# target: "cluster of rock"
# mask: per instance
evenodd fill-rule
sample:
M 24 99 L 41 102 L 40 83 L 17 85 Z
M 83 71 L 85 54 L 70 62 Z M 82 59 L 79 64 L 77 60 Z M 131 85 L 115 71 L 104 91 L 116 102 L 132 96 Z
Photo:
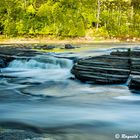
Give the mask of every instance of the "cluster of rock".
M 33 47 L 35 49 L 37 49 L 50 50 L 54 49 L 56 47 L 52 45 L 38 45 Z
M 23 47 L 8 46 L 1 46 L 0 49 L 0 68 L 2 68 L 6 67 L 9 63 L 10 62 L 19 57 L 26 58 L 26 57 L 29 58 L 35 56 L 37 54 L 39 54 L 39 52 L 29 49 L 27 49 Z
M 82 81 L 87 81 L 100 84 L 111 84 L 122 83 L 126 83 L 129 78 L 130 78 L 129 87 L 131 90 L 140 89 L 140 48 L 135 48 L 131 50 L 129 47 L 128 49 L 124 49 L 120 51 L 117 49 L 113 51 L 108 55 L 104 55 L 100 56 L 86 58 L 78 60 L 77 63 L 75 63 L 71 71 L 75 76 L 78 79 Z
M 36 46 L 35 46 L 32 48 L 37 49 L 50 50 L 52 50 L 56 48 L 56 46 L 52 45 L 38 45 Z M 75 47 L 73 45 L 69 44 L 65 44 L 64 47 L 60 48 L 63 49 L 75 49 Z
M 19 56 L 26 57 L 31 57 L 37 55 L 35 54 L 39 54 L 39 52 L 32 49 L 40 49 L 47 50 L 51 50 L 55 48 L 56 48 L 56 46 L 50 45 L 37 45 L 33 46 L 35 45 L 29 46 L 29 45 L 27 46 L 20 44 L 17 45 L 11 46 L 12 45 L 8 46 L 9 45 L 4 46 L 0 46 L 0 68 L 6 67 L 8 64 L 10 62 L 15 59 Z M 72 45 L 70 44 L 65 44 L 63 49 L 73 49 L 76 48 Z
M 105 55 L 80 59 L 75 63 L 71 71 L 72 71 L 76 78 L 82 81 L 87 81 L 100 84 L 108 84 L 125 83 L 129 80 L 130 81 L 128 85 L 129 87 L 132 91 L 137 89 L 137 91 L 140 91 L 140 48 L 135 48 L 131 49 L 129 48 L 126 48 L 122 49 L 114 49 L 109 55 Z M 6 67 L 9 63 L 10 62 L 18 57 L 25 57 L 30 58 L 40 53 L 36 51 L 25 47 L 13 47 L 15 46 L 9 47 L 10 46 L 6 47 L 0 47 L 0 66 L 1 68 Z M 65 49 L 71 49 L 75 48 L 73 46 L 69 44 L 65 44 Z M 51 46 L 43 45 L 44 49 L 53 49 L 54 47 L 55 46 Z

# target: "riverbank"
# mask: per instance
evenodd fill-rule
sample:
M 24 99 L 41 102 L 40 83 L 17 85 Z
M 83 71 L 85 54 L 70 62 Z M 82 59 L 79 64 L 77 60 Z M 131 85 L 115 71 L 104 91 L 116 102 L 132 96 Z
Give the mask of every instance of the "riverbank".
M 66 38 L 62 39 L 60 38 L 44 37 L 40 37 L 26 38 L 22 38 L 18 37 L 14 38 L 8 38 L 0 37 L 0 44 L 28 44 L 64 44 L 68 43 L 75 44 L 97 44 L 95 43 L 99 44 L 102 43 L 107 44 L 114 43 L 119 44 L 117 43 L 133 44 L 140 44 L 140 38 L 133 38 L 119 39 L 115 38 L 109 39 L 105 39 L 102 37 L 95 38 L 87 37 L 71 38 Z

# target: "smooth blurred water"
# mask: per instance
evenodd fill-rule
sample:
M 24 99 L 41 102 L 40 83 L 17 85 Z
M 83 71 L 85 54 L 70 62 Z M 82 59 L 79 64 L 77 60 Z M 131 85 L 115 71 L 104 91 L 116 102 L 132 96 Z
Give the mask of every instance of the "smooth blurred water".
M 128 88 L 126 84 L 122 85 L 99 85 L 83 83 L 77 80 L 73 80 L 73 76 L 70 71 L 73 65 L 73 61 L 69 59 L 65 58 L 58 58 L 58 55 L 54 56 L 54 55 L 43 55 L 37 56 L 29 60 L 27 59 L 18 59 L 11 62 L 7 68 L 1 69 L 0 92 L 0 126 L 7 126 L 7 127 L 24 129 L 33 128 L 38 129 L 50 135 L 54 138 L 60 140 L 83 140 L 101 140 L 99 139 L 110 140 L 115 139 L 114 135 L 118 133 L 125 133 L 132 134 L 139 133 L 140 127 L 140 108 L 139 110 L 140 102 L 140 96 L 131 93 Z M 66 54 L 62 55 L 66 57 Z

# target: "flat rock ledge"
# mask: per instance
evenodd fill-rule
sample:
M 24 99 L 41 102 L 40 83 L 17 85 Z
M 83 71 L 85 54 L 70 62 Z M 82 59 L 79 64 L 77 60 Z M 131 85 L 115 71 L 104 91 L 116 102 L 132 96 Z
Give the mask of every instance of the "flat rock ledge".
M 140 48 L 135 48 L 131 49 L 129 48 L 125 48 L 120 50 L 118 49 L 113 49 L 113 50 L 109 55 L 105 55 L 93 57 L 86 58 L 80 59 L 75 63 L 71 71 L 75 76 L 78 79 L 84 82 L 86 81 L 98 84 L 122 84 L 127 82 L 129 78 L 129 88 L 132 89 L 140 89 Z
M 0 68 L 8 67 L 7 66 L 8 64 L 15 59 L 19 58 L 23 59 L 21 58 L 30 58 L 40 53 L 36 51 L 25 47 L 21 47 L 9 46 L 0 46 Z

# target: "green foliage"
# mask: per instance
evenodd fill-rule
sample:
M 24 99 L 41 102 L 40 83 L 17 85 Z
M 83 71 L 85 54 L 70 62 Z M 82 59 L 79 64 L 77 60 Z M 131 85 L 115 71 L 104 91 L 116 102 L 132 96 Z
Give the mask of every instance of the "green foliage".
M 100 36 L 105 37 L 126 37 L 131 36 L 140 37 L 140 2 L 137 0 L 87 0 L 79 0 L 81 1 L 73 0 L 15 0 L 0 0 L 0 34 L 16 36 L 20 35 L 49 35 L 65 37 L 95 36 L 98 37 Z
M 36 11 L 32 4 L 28 6 L 27 9 L 27 13 L 31 14 L 35 14 L 36 12 Z

